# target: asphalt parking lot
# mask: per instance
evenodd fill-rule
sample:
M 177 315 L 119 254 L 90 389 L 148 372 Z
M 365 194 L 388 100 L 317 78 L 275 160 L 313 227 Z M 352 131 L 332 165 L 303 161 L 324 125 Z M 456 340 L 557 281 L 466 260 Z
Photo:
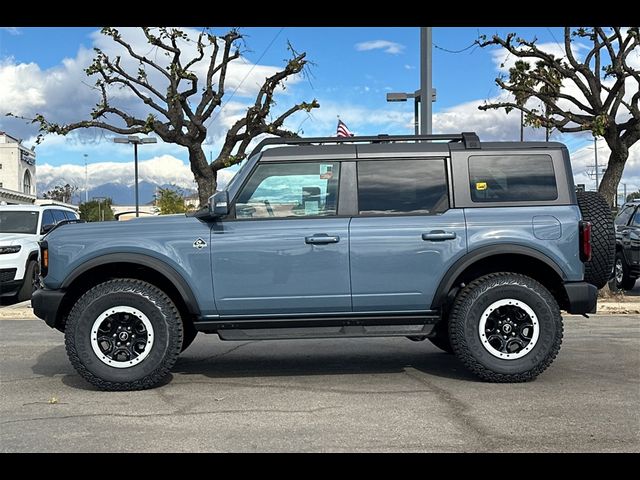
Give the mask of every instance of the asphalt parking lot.
M 565 340 L 557 361 L 533 383 L 504 385 L 480 383 L 452 356 L 440 352 L 428 342 L 415 343 L 403 338 L 248 342 L 220 342 L 216 336 L 201 335 L 180 358 L 168 383 L 152 391 L 111 393 L 96 391 L 78 376 L 67 361 L 61 334 L 34 320 L 0 320 L 0 451 L 8 452 L 239 451 L 437 451 L 473 452 L 602 451 L 640 452 L 640 316 L 595 316 L 588 319 L 575 316 L 565 317 Z

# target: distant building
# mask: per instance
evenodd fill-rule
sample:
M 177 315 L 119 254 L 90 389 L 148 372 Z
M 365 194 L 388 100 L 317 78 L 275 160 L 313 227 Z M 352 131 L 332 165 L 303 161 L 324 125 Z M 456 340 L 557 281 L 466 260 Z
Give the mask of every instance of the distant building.
M 36 198 L 36 159 L 34 151 L 23 146 L 21 141 L 11 136 L 4 132 L 0 132 L 0 204 L 31 204 L 35 202 Z

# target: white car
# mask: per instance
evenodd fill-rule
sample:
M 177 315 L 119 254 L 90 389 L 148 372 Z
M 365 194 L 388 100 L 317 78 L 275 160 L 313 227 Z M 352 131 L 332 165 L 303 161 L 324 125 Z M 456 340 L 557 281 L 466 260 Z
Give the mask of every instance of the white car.
M 80 217 L 73 209 L 53 204 L 48 205 L 16 205 L 0 206 L 0 301 L 11 300 L 20 302 L 30 299 L 33 289 L 33 281 L 37 273 L 37 265 L 39 248 L 38 241 L 59 222 L 66 220 L 76 220 Z

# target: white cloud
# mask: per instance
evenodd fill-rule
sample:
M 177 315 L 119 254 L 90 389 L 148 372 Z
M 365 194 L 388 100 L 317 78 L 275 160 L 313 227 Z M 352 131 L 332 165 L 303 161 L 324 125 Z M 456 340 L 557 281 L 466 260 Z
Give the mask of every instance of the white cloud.
M 17 27 L 0 27 L 0 31 L 3 31 L 11 35 L 21 35 L 22 33 L 21 29 Z
M 413 70 L 417 67 L 407 64 L 405 64 L 404 67 L 407 70 Z
M 355 49 L 358 51 L 363 51 L 378 50 L 378 49 L 390 54 L 398 54 L 402 53 L 406 47 L 399 43 L 386 40 L 373 40 L 369 41 L 361 42 L 355 45 Z
M 87 77 L 83 69 L 91 64 L 94 54 L 92 49 L 80 47 L 75 57 L 62 60 L 60 64 L 44 70 L 37 63 L 20 63 L 11 58 L 0 59 L 0 130 L 5 130 L 20 138 L 33 137 L 37 132 L 36 126 L 17 119 L 4 117 L 7 112 L 30 118 L 38 112 L 56 123 L 67 123 L 87 118 L 99 98 L 99 92 L 93 87 L 96 77 Z M 231 118 L 236 118 L 247 106 L 266 78 L 282 68 L 282 66 L 255 65 L 242 56 L 230 64 L 227 73 L 225 86 L 226 94 L 223 100 L 223 108 L 218 108 L 214 114 L 215 120 L 209 124 L 209 140 L 221 137 L 231 123 Z M 144 118 L 150 112 L 158 113 L 145 105 L 128 90 L 113 87 L 109 91 L 112 104 L 133 115 Z M 168 63 L 161 49 L 150 47 L 139 28 L 119 28 L 122 37 L 131 43 L 134 50 L 142 53 L 162 66 Z M 120 55 L 122 64 L 128 71 L 137 72 L 138 64 L 125 53 L 123 48 L 97 31 L 91 35 L 92 47 L 98 47 L 112 58 Z M 162 92 L 166 89 L 166 77 L 149 66 L 147 72 L 149 82 Z M 201 79 L 206 76 L 208 49 L 206 49 L 203 61 L 194 65 L 192 69 Z M 195 56 L 195 42 L 183 42 L 180 46 L 185 57 Z M 193 39 L 200 32 L 196 29 L 184 28 L 185 32 Z M 95 137 L 95 132 L 84 130 L 78 132 L 79 136 Z M 288 80 L 289 85 L 299 82 L 301 77 L 297 76 Z M 193 104 L 199 101 L 199 93 L 192 97 Z M 235 90 L 235 94 L 230 103 L 231 95 Z
M 161 185 L 168 184 L 174 184 L 182 188 L 191 189 L 196 189 L 196 185 L 193 179 L 193 175 L 188 165 L 179 159 L 171 155 L 162 155 L 147 160 L 139 161 L 139 180 Z M 114 183 L 132 187 L 134 183 L 134 162 L 97 162 L 87 164 L 89 189 L 108 183 Z M 85 184 L 85 165 L 66 164 L 58 166 L 53 166 L 49 164 L 42 164 L 37 167 L 37 182 L 49 186 L 69 183 L 83 189 Z M 218 172 L 218 181 L 224 186 L 235 173 L 228 169 Z

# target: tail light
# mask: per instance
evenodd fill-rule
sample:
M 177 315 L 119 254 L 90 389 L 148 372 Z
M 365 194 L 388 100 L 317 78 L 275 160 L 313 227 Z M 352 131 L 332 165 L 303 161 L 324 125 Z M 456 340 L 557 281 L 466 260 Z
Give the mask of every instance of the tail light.
M 48 245 L 46 241 L 39 242 L 40 246 L 40 273 L 41 277 L 45 277 L 47 275 L 48 271 L 49 258 L 48 251 Z
M 579 230 L 580 252 L 580 258 L 582 262 L 587 262 L 591 260 L 592 249 L 591 240 L 591 222 L 585 221 L 579 221 Z

